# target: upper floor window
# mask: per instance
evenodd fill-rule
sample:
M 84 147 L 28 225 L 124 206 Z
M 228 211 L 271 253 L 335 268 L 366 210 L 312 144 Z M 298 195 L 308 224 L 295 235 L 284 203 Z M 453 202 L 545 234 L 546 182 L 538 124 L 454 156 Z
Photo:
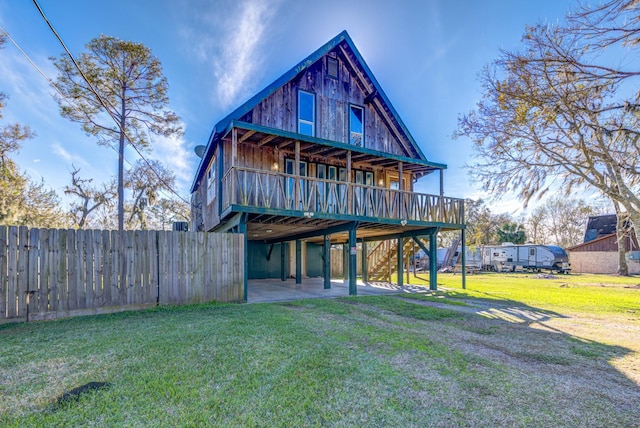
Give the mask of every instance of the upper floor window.
M 327 58 L 327 75 L 332 78 L 337 79 L 338 77 L 338 60 L 334 58 L 328 57 Z
M 363 146 L 364 134 L 364 111 L 363 107 L 355 105 L 350 105 L 349 124 L 350 133 L 349 140 L 350 144 L 358 146 Z
M 298 133 L 311 136 L 315 136 L 315 94 L 301 90 L 299 90 L 298 95 Z
M 211 203 L 216 197 L 216 157 L 213 157 L 212 159 L 210 168 L 207 174 L 207 204 Z

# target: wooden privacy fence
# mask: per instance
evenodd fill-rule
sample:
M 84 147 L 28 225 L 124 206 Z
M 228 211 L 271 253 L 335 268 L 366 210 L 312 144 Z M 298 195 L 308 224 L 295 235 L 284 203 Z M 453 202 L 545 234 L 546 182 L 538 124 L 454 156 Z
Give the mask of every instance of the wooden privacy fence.
M 52 229 L 30 229 L 26 227 L 0 226 L 0 321 L 4 319 L 22 320 L 45 319 L 139 308 L 160 304 L 190 304 L 214 301 L 227 302 L 243 301 L 244 237 L 240 234 L 223 234 L 199 232 L 70 230 Z

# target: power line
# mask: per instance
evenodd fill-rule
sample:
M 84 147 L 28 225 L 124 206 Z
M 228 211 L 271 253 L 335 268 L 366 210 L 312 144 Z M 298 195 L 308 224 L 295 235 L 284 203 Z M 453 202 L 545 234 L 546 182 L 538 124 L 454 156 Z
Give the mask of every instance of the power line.
M 21 47 L 11 36 L 4 28 L 0 26 L 0 33 L 4 34 L 7 38 L 18 50 L 25 58 L 38 72 L 50 85 L 68 104 L 73 105 L 73 103 L 58 87 L 53 80 L 46 75 L 42 70 Z M 118 153 L 117 149 L 111 145 L 107 146 L 117 153 Z M 133 165 L 126 159 L 123 160 L 130 166 Z
M 86 83 L 100 104 L 104 108 L 120 130 L 129 144 L 138 154 L 142 160 L 146 163 L 149 168 L 157 177 L 162 184 L 172 193 L 185 203 L 191 206 L 193 205 L 185 199 L 166 182 L 154 168 L 132 141 L 116 117 L 102 97 L 95 89 L 91 83 L 87 78 L 62 39 L 46 16 L 44 12 L 36 0 L 32 0 L 38 11 L 65 51 L 78 71 L 81 77 Z M 124 154 L 122 154 L 123 159 L 124 161 Z

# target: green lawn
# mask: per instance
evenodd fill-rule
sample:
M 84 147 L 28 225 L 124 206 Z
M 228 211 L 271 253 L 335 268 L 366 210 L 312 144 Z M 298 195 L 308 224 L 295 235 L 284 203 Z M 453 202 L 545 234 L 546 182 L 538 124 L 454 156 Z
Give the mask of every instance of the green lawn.
M 568 322 L 564 312 L 587 311 L 593 306 L 598 313 L 622 315 L 638 308 L 639 289 L 579 285 L 574 276 L 561 278 L 569 287 L 530 282 L 506 276 L 469 277 L 467 291 L 459 290 L 459 276 L 439 277 L 451 291 L 421 297 L 424 301 L 390 296 L 308 300 L 286 303 L 238 305 L 209 305 L 151 310 L 44 322 L 0 325 L 0 426 L 380 426 L 593 426 L 636 426 L 640 417 L 640 385 L 613 365 L 638 353 L 633 350 L 561 332 L 537 329 L 530 325 L 481 316 L 473 312 L 474 303 L 491 301 L 507 305 L 518 302 Z M 57 404 L 56 400 L 62 393 L 91 381 L 109 381 L 110 387 L 84 394 L 76 401 Z M 549 305 L 535 303 L 546 296 L 552 301 Z M 599 294 L 601 288 L 611 288 L 617 291 Z M 637 315 L 627 325 L 638 327 Z M 446 303 L 433 307 L 433 301 Z
M 466 275 L 466 289 L 462 289 L 461 274 L 438 274 L 438 286 L 448 298 L 467 298 L 471 297 L 480 299 L 507 300 L 535 307 L 566 312 L 598 314 L 626 314 L 636 312 L 640 315 L 640 276 L 624 277 L 601 275 L 573 274 L 569 275 L 554 275 L 556 279 L 538 279 L 535 274 L 502 273 L 498 274 L 484 274 Z M 428 278 L 421 274 L 416 281 L 413 276 L 409 277 L 412 284 L 428 284 Z

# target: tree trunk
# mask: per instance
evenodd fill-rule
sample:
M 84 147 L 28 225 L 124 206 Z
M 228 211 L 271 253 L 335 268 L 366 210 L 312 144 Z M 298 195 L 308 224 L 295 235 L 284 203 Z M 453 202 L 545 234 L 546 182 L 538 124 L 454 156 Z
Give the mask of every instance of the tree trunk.
M 627 214 L 622 211 L 618 202 L 614 201 L 614 205 L 617 219 L 616 229 L 616 233 L 618 252 L 618 275 L 625 276 L 629 276 L 629 272 L 625 254 L 626 256 L 626 247 L 625 243 L 626 239 L 629 234 L 626 225 Z
M 125 100 L 126 90 L 123 86 L 123 90 L 121 100 L 119 148 L 118 153 L 119 154 L 118 161 L 118 230 L 123 232 L 124 228 L 124 156 L 125 142 L 126 108 Z

